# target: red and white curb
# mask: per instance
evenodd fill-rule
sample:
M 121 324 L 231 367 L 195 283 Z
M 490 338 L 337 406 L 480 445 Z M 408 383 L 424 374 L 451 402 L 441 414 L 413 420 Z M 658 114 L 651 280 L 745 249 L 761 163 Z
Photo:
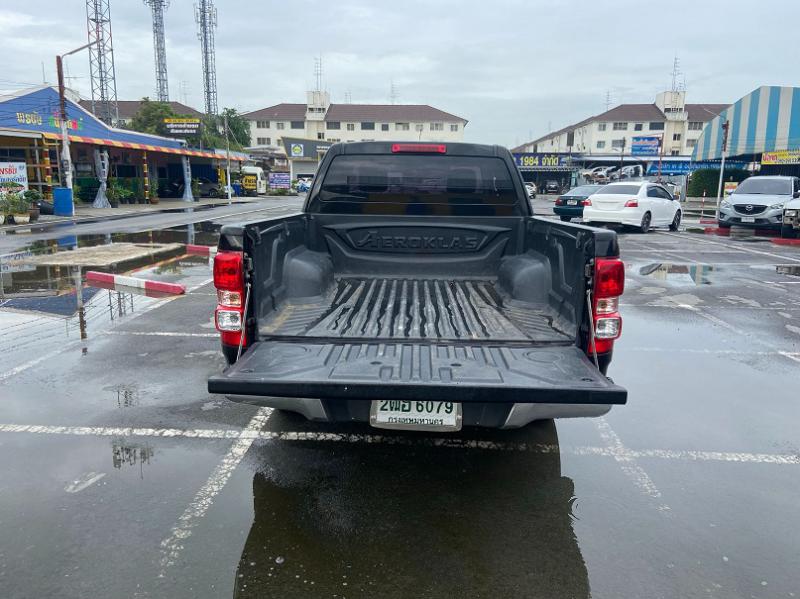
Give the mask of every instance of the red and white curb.
M 141 279 L 136 277 L 106 273 L 95 271 L 88 271 L 86 274 L 86 281 L 108 289 L 117 289 L 118 287 L 140 289 L 146 292 L 153 292 L 161 294 L 167 294 L 180 295 L 185 294 L 186 290 L 185 286 L 181 284 Z
M 217 252 L 217 246 L 207 246 L 203 245 L 187 244 L 186 247 L 188 254 L 209 256 L 213 257 Z

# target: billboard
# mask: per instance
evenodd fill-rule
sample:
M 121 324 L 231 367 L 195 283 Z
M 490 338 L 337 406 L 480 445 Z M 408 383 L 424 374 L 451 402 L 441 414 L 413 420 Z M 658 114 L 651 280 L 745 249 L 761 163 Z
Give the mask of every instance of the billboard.
M 514 153 L 513 156 L 518 167 L 522 168 L 547 170 L 549 168 L 563 168 L 570 167 L 572 163 L 571 155 L 532 153 Z
M 269 172 L 269 187 L 272 189 L 289 189 L 291 185 L 290 173 L 274 172 Z
M 199 118 L 164 118 L 163 120 L 165 127 L 170 135 L 195 135 L 199 133 L 200 125 L 201 122 Z
M 783 165 L 800 164 L 800 150 L 780 150 L 782 151 L 765 152 L 762 154 L 761 165 Z
M 29 190 L 26 163 L 22 162 L 0 162 L 0 192 Z
M 655 136 L 639 136 L 637 137 L 632 137 L 631 144 L 631 156 L 655 156 L 659 154 L 661 137 Z

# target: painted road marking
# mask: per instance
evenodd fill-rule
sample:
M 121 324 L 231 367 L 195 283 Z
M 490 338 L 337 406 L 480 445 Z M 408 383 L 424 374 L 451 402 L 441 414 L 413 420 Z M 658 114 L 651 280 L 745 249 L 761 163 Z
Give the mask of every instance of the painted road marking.
M 662 495 L 648 474 L 636 461 L 636 457 L 624 445 L 605 417 L 594 420 L 601 437 L 612 452 L 614 458 L 619 464 L 622 470 L 632 481 L 637 488 L 646 496 L 656 501 L 656 508 L 662 512 L 667 512 L 672 509 L 662 501 Z
M 83 478 L 74 481 L 65 487 L 65 491 L 68 493 L 77 493 L 87 488 L 107 475 L 104 473 L 89 472 Z
M 132 331 L 110 330 L 105 333 L 109 335 L 132 336 L 150 336 L 173 337 L 190 337 L 213 338 L 219 338 L 219 333 L 199 333 L 179 332 L 157 331 L 147 332 L 149 331 Z
M 314 431 L 266 431 L 242 429 L 179 429 L 173 428 L 57 426 L 28 424 L 0 424 L 0 433 L 49 434 L 71 436 L 128 437 L 180 438 L 195 439 L 241 439 L 265 441 L 320 442 L 440 447 L 450 449 L 473 449 L 493 451 L 513 451 L 533 453 L 558 453 L 574 456 L 649 458 L 684 461 L 700 461 L 742 463 L 758 463 L 784 465 L 800 465 L 800 453 L 777 454 L 742 452 L 693 451 L 654 449 L 637 450 L 618 446 L 578 446 L 496 441 L 442 437 L 415 437 L 362 433 L 341 433 Z
M 714 241 L 697 239 L 692 241 L 700 243 L 716 245 L 729 248 L 735 251 L 740 251 L 757 255 L 762 255 L 783 260 L 787 260 L 800 263 L 800 258 L 796 258 L 784 255 L 761 251 L 735 245 L 730 245 L 723 243 Z M 673 233 L 663 232 L 657 232 L 657 234 L 685 239 L 685 236 Z
M 232 474 L 256 439 L 248 433 L 259 433 L 267 421 L 272 412 L 272 408 L 259 408 L 255 415 L 211 474 L 206 482 L 180 517 L 177 524 L 173 527 L 170 533 L 161 543 L 160 577 L 164 576 L 167 568 L 173 565 L 183 549 L 185 541 L 191 536 L 193 528 L 204 515 L 213 503 L 215 497 L 224 487 Z

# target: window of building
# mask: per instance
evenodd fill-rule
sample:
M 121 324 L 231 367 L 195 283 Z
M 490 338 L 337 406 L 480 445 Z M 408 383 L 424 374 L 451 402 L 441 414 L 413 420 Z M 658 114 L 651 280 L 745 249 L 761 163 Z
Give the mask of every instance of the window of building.
M 325 135 L 324 132 L 318 132 L 317 135 L 317 139 L 319 140 L 323 140 L 325 139 Z
M 342 140 L 339 138 L 329 138 L 328 141 L 334 143 L 339 142 Z
M 688 125 L 688 130 L 694 130 L 698 131 L 703 129 L 703 122 L 689 122 Z
M 270 121 L 266 120 L 257 120 L 256 123 L 256 127 L 260 129 L 269 128 L 270 128 Z
M 457 132 L 459 129 L 459 125 L 457 124 L 450 124 L 450 131 L 453 132 Z
M 606 142 L 604 141 L 597 141 L 596 144 L 596 148 L 599 149 L 603 149 L 605 148 Z
M 396 123 L 395 124 L 395 130 L 398 131 L 409 131 L 410 129 L 410 124 L 406 122 L 404 123 L 398 122 Z
M 599 123 L 598 124 L 598 131 L 606 131 L 607 125 L 607 123 L 603 122 Z
M 346 130 L 349 131 L 354 131 L 355 129 L 355 123 L 347 123 L 346 126 Z
M 653 131 L 658 130 L 664 130 L 664 123 L 662 122 L 650 122 L 649 125 L 649 130 Z
M 673 156 L 678 156 L 680 155 L 680 151 L 678 150 L 672 150 L 670 155 Z
M 285 123 L 283 122 L 277 122 L 276 124 L 276 128 L 280 130 L 286 129 L 285 128 Z
M 340 122 L 336 121 L 330 121 L 326 122 L 326 129 L 331 130 L 340 130 L 341 126 Z
M 361 130 L 374 130 L 375 128 L 375 123 L 373 122 L 361 122 Z
M 266 137 L 258 137 L 256 141 L 256 145 L 270 145 L 270 138 Z
M 444 129 L 444 124 L 440 122 L 436 122 L 438 123 L 430 123 L 430 130 L 433 131 L 443 131 Z
M 673 141 L 680 141 L 681 139 L 681 134 L 679 133 L 674 133 L 673 136 Z
M 425 126 L 421 123 L 417 123 L 416 125 L 415 123 L 415 130 L 419 132 L 423 131 L 424 127 Z
M 304 121 L 291 121 L 290 123 L 291 129 L 304 129 L 305 125 Z
M 382 124 L 381 125 L 381 130 L 384 131 L 389 131 L 389 125 L 388 123 L 384 123 Z
M 612 140 L 612 145 L 611 147 L 615 149 L 621 149 L 625 147 L 625 140 L 623 139 L 614 139 L 616 140 Z
M 686 145 L 688 148 L 692 148 L 695 147 L 697 140 L 695 139 L 687 139 L 686 141 Z
M 643 123 L 635 123 L 634 128 L 635 131 L 642 131 L 643 129 Z
M 364 142 L 371 142 L 376 140 L 369 138 L 368 138 L 362 138 L 361 141 Z
M 627 130 L 628 126 L 628 122 L 614 122 L 613 125 L 613 130 L 616 131 L 623 130 Z

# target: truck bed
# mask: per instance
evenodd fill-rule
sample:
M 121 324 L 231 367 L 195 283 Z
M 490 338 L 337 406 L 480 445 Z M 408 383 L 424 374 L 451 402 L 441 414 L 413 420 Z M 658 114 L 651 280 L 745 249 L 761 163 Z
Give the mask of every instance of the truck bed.
M 543 307 L 510 298 L 499 289 L 494 279 L 391 278 L 343 277 L 337 279 L 323 297 L 287 299 L 259 325 L 260 337 L 343 338 L 365 340 L 387 339 L 451 341 L 462 340 L 550 342 L 571 342 L 571 337 L 557 329 Z

